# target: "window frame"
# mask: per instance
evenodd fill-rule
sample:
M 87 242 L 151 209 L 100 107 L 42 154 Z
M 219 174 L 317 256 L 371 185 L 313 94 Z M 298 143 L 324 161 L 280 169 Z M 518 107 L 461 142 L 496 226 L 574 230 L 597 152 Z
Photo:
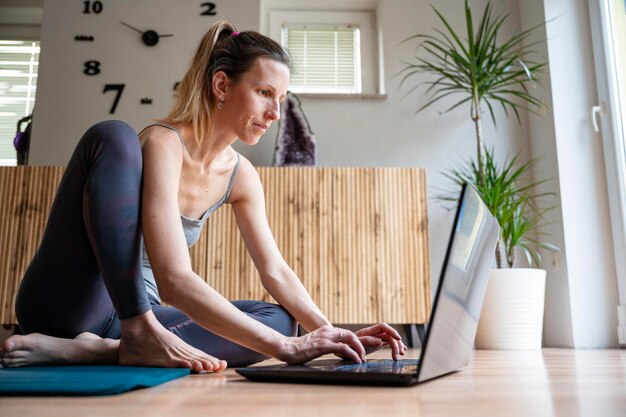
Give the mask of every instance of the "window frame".
M 603 144 L 613 242 L 615 263 L 620 305 L 626 306 L 626 259 L 623 255 L 626 251 L 626 126 L 619 115 L 626 115 L 626 108 L 621 108 L 619 93 L 615 94 L 619 87 L 616 59 L 614 52 L 615 44 L 613 37 L 613 33 L 609 0 L 590 0 L 589 5 L 592 38 L 600 114 L 600 133 Z M 596 116 L 592 110 L 592 118 Z M 626 344 L 626 339 L 620 342 Z
M 361 79 L 362 88 L 360 93 L 346 93 L 338 92 L 337 94 L 348 96 L 374 95 L 380 93 L 379 81 L 378 52 L 379 48 L 377 44 L 375 18 L 374 11 L 348 11 L 344 12 L 307 10 L 290 11 L 282 10 L 269 10 L 269 36 L 280 43 L 282 27 L 289 24 L 300 25 L 351 25 L 358 26 L 360 31 Z M 318 96 L 329 95 L 329 93 L 314 93 L 304 93 Z

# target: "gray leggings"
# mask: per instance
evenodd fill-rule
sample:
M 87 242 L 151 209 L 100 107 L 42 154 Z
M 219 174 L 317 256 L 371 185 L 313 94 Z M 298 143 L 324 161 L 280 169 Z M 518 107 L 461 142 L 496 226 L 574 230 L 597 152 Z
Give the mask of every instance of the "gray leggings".
M 177 309 L 154 304 L 147 296 L 140 265 L 142 160 L 140 143 L 136 133 L 125 123 L 116 120 L 97 123 L 87 131 L 77 146 L 68 164 L 55 198 L 41 243 L 23 278 L 16 299 L 16 312 L 19 324 L 25 333 L 37 332 L 57 337 L 73 338 L 79 333 L 88 331 L 104 337 L 120 338 L 119 319 L 131 318 L 151 309 L 163 325 L 191 345 L 229 363 L 229 366 L 243 366 L 264 360 L 264 356 L 220 337 L 199 326 Z M 234 305 L 249 316 L 287 336 L 295 336 L 297 322 L 279 305 L 256 301 L 234 301 Z

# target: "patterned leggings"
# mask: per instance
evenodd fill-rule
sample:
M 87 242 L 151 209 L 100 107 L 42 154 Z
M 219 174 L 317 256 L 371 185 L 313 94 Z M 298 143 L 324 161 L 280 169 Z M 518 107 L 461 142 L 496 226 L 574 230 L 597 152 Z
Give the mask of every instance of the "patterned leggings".
M 193 322 L 183 313 L 175 308 L 151 303 L 147 295 L 140 267 L 142 161 L 141 148 L 137 135 L 130 126 L 118 121 L 107 121 L 96 124 L 87 131 L 77 146 L 69 162 L 56 195 L 41 243 L 22 280 L 16 300 L 16 312 L 19 324 L 25 333 L 37 332 L 57 337 L 72 338 L 82 332 L 91 332 L 103 337 L 120 338 L 120 319 L 130 318 L 150 310 L 165 327 L 193 346 L 228 362 L 230 366 L 243 366 L 261 361 L 265 356 L 215 335 Z M 287 336 L 295 336 L 296 322 L 281 306 L 257 301 L 234 301 L 234 305 L 249 316 Z

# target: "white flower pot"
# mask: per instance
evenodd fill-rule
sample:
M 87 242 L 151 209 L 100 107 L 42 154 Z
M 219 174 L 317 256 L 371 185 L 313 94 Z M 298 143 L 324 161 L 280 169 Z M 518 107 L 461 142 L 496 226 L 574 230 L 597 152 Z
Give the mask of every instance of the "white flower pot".
M 546 271 L 541 269 L 521 268 L 495 269 L 491 271 L 486 295 L 480 318 L 475 344 L 478 349 L 520 350 L 533 350 L 542 348 L 542 335 Z

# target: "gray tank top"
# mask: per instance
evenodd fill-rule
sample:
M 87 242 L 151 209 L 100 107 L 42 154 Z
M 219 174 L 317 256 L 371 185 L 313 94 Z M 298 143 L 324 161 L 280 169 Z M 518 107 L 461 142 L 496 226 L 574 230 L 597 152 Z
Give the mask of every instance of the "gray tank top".
M 200 219 L 195 219 L 189 218 L 181 214 L 180 217 L 188 247 L 191 248 L 198 240 L 204 224 L 210 215 L 229 200 L 230 196 L 240 164 L 240 154 L 237 152 L 237 162 L 230 179 L 228 187 L 224 196 L 204 213 Z M 160 304 L 161 301 L 153 272 L 148 257 L 142 235 L 142 240 L 141 245 L 142 249 L 141 258 L 143 276 L 147 292 L 151 302 Z M 170 126 L 162 124 L 154 124 L 145 128 L 144 130 L 151 126 L 161 126 L 175 131 L 178 135 L 183 148 L 183 153 L 185 150 L 184 143 L 178 130 Z

